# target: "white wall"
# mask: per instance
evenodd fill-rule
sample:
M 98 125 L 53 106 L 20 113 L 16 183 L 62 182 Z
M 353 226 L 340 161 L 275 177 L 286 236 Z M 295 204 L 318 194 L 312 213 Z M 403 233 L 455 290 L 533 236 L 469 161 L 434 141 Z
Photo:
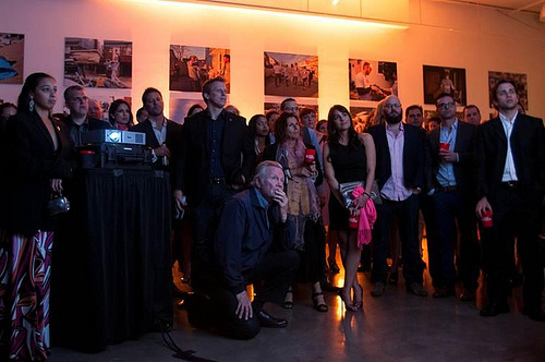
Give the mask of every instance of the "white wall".
M 3 2 L 0 32 L 25 34 L 25 76 L 36 71 L 45 71 L 56 77 L 62 91 L 64 37 L 79 37 L 133 41 L 133 110 L 140 106 L 140 95 L 147 86 L 158 87 L 167 96 L 169 83 L 169 44 L 230 48 L 232 56 L 231 75 L 231 102 L 240 108 L 246 117 L 262 112 L 264 103 L 263 50 L 319 55 L 320 118 L 326 117 L 329 106 L 338 103 L 349 105 L 347 61 L 350 57 L 394 61 L 398 63 L 400 99 L 405 106 L 415 103 L 423 104 L 422 64 L 465 68 L 467 79 L 467 101 L 479 105 L 485 114 L 488 109 L 488 70 L 528 74 L 529 92 L 529 114 L 545 117 L 545 75 L 542 64 L 545 59 L 545 25 L 539 23 L 535 14 L 521 13 L 511 17 L 494 10 L 464 5 L 455 5 L 429 0 L 410 0 L 408 30 L 379 29 L 352 23 L 344 23 L 225 8 L 203 8 L 159 1 L 95 0 L 27 0 Z M 15 101 L 21 85 L 0 85 L 0 99 Z M 91 96 L 106 91 L 102 89 L 89 90 Z M 60 112 L 63 103 L 59 101 L 56 108 Z

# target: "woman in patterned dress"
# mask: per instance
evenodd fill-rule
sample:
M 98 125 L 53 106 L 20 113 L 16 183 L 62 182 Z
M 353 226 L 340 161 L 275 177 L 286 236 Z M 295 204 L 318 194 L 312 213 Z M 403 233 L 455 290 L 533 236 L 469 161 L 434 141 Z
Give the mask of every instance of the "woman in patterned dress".
M 46 73 L 34 73 L 27 77 L 18 100 L 17 115 L 8 122 L 4 136 L 0 142 L 3 173 L 0 190 L 0 360 L 27 361 L 41 361 L 46 359 L 50 353 L 49 332 L 49 299 L 51 264 L 51 255 L 55 217 L 48 215 L 47 206 L 53 194 L 62 190 L 62 179 L 71 175 L 70 153 L 70 142 L 68 136 L 51 117 L 52 110 L 57 100 L 57 88 L 55 79 Z

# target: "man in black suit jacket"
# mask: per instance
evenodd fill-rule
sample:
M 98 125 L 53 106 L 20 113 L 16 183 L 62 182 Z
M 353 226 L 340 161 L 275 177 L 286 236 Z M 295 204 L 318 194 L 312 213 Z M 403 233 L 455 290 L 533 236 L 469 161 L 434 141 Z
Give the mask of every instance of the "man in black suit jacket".
M 423 263 L 420 256 L 418 237 L 418 215 L 419 205 L 418 196 L 423 185 L 424 155 L 423 134 L 417 127 L 402 123 L 402 109 L 399 99 L 395 96 L 389 96 L 385 101 L 384 114 L 387 124 L 372 126 L 368 131 L 373 137 L 376 149 L 376 180 L 384 201 L 382 205 L 377 205 L 377 219 L 374 230 L 373 262 L 372 281 L 375 285 L 371 294 L 376 297 L 383 295 L 388 269 L 386 260 L 392 220 L 395 215 L 398 219 L 404 265 L 403 273 L 408 291 L 416 295 L 423 296 L 428 295 L 422 286 L 423 280 Z
M 519 101 L 515 85 L 512 81 L 503 80 L 498 82 L 493 92 L 495 106 L 499 111 L 499 116 L 479 126 L 477 142 L 477 189 L 479 201 L 476 208 L 477 215 L 482 216 L 488 210 L 492 211 L 493 227 L 484 229 L 483 242 L 484 267 L 487 279 L 488 304 L 481 310 L 481 316 L 491 316 L 509 312 L 507 298 L 509 290 L 508 281 L 511 265 L 509 248 L 512 248 L 512 239 L 516 236 L 524 277 L 523 291 L 524 313 L 534 320 L 545 321 L 545 314 L 541 307 L 541 297 L 544 283 L 543 268 L 540 264 L 539 253 L 538 235 L 540 224 L 539 212 L 543 199 L 543 188 L 545 180 L 545 131 L 542 120 L 522 114 L 516 109 Z
M 171 179 L 174 180 L 176 169 L 174 165 L 176 165 L 180 156 L 181 150 L 182 126 L 179 124 L 168 119 L 164 115 L 164 104 L 162 96 L 159 90 L 149 87 L 144 92 L 142 98 L 143 105 L 149 115 L 146 120 L 130 128 L 130 131 L 144 133 L 146 134 L 146 146 L 152 147 L 153 164 L 153 168 L 159 170 L 165 170 L 171 172 Z
M 476 127 L 470 124 L 459 121 L 456 117 L 456 104 L 451 94 L 443 93 L 436 98 L 436 110 L 441 120 L 440 128 L 433 130 L 427 134 L 425 146 L 426 154 L 426 166 L 425 173 L 428 192 L 432 197 L 437 229 L 438 238 L 428 241 L 430 272 L 435 290 L 433 297 L 438 298 L 447 297 L 454 294 L 454 286 L 456 279 L 453 248 L 456 243 L 457 236 L 455 220 L 457 221 L 460 238 L 460 251 L 461 259 L 458 263 L 460 275 L 463 279 L 465 289 L 460 298 L 464 301 L 475 301 L 475 292 L 478 286 L 480 251 L 476 235 L 476 222 L 473 211 L 476 202 L 475 198 L 474 177 L 474 151 L 476 132 Z
M 64 93 L 65 103 L 71 114 L 62 121 L 67 125 L 71 140 L 72 140 L 75 146 L 82 146 L 81 134 L 88 131 L 94 130 L 107 129 L 111 128 L 108 122 L 88 117 L 89 104 L 89 100 L 83 87 L 79 85 L 74 85 L 67 88 Z
M 183 208 L 182 196 L 187 194 L 187 202 L 190 206 L 193 223 L 192 282 L 195 289 L 205 288 L 205 275 L 211 260 L 211 245 L 217 226 L 221 208 L 225 201 L 237 191 L 241 190 L 251 179 L 250 173 L 255 161 L 254 147 L 249 137 L 245 119 L 228 112 L 224 111 L 227 93 L 224 81 L 220 78 L 214 78 L 205 83 L 202 94 L 207 108 L 186 120 L 183 127 L 182 151 L 174 188 L 177 208 Z

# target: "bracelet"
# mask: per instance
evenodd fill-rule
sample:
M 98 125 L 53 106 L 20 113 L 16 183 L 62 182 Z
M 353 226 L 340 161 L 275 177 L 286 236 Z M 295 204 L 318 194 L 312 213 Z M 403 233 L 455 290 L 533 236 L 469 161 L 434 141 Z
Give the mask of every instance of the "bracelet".
M 363 194 L 368 196 L 370 199 L 372 196 L 370 193 L 366 192 L 363 193 Z

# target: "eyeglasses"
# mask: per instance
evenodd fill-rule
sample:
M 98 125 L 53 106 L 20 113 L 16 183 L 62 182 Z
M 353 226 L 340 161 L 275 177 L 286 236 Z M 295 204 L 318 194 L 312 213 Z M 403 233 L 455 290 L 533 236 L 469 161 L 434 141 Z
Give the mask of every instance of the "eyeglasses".
M 397 103 L 395 104 L 385 104 L 384 108 L 389 109 L 394 108 L 398 109 L 401 108 L 401 104 Z
M 437 108 L 441 109 L 445 109 L 455 106 L 455 103 L 451 102 L 444 102 L 446 103 L 438 104 L 437 103 Z

